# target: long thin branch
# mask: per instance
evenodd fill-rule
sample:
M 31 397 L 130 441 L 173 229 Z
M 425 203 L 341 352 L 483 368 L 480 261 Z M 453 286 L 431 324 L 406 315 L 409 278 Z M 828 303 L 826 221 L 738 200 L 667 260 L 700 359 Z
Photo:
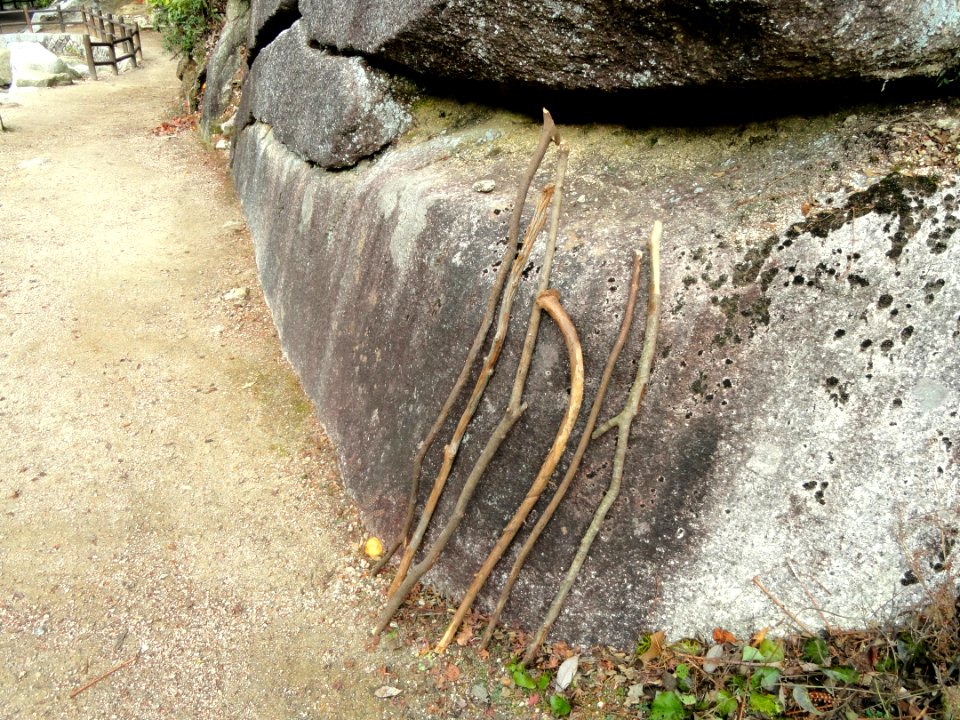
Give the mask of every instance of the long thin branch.
M 654 357 L 660 317 L 660 281 L 659 246 L 662 233 L 662 223 L 656 220 L 649 242 L 650 266 L 650 277 L 644 343 L 637 373 L 623 409 L 612 421 L 606 423 L 592 435 L 595 439 L 614 426 L 618 427 L 618 438 L 610 484 L 581 542 L 573 561 L 537 633 L 526 649 L 522 662 L 525 666 L 535 657 L 554 622 L 584 563 L 594 540 L 609 510 L 619 495 L 632 421 L 638 412 L 648 384 Z
M 636 252 L 634 259 L 627 301 L 618 336 L 610 352 L 585 426 L 577 448 L 563 479 L 557 488 L 550 502 L 525 541 L 517 557 L 499 596 L 498 602 L 480 642 L 479 648 L 485 649 L 489 644 L 514 585 L 527 558 L 542 533 L 550 521 L 577 473 L 586 450 L 591 440 L 591 435 L 602 407 L 608 387 L 615 365 L 630 332 L 638 290 L 642 256 L 642 252 Z
M 139 652 L 101 674 L 95 677 L 80 687 L 72 691 L 69 695 L 69 699 L 74 699 L 79 695 L 137 660 L 140 656 Z
M 501 419 L 467 478 L 448 521 L 424 559 L 410 570 L 404 580 L 391 595 L 385 608 L 377 622 L 374 633 L 380 634 L 416 583 L 432 567 L 463 519 L 467 506 L 485 470 L 509 432 L 527 407 L 520 402 L 526 377 L 532 358 L 536 334 L 539 322 L 540 308 L 534 303 L 515 377 L 510 401 Z M 548 286 L 557 237 L 557 223 L 552 222 L 546 245 L 540 276 L 540 292 Z M 569 147 L 561 141 L 554 187 L 561 187 L 569 153 Z M 554 217 L 559 216 L 555 206 L 560 202 L 561 193 L 554 193 Z
M 551 114 L 544 108 L 543 113 L 543 125 L 537 147 L 525 173 L 519 183 L 509 226 L 507 243 L 489 295 L 485 312 L 461 370 L 446 400 L 433 424 L 419 444 L 413 460 L 409 493 L 404 524 L 399 537 L 372 570 L 372 574 L 378 573 L 388 562 L 400 546 L 407 542 L 413 522 L 419 490 L 419 482 L 425 457 L 443 426 L 468 379 L 472 368 L 492 324 L 496 307 L 505 285 L 511 262 L 517 251 L 521 214 L 533 179 L 551 142 L 559 142 L 559 136 Z
M 513 517 L 505 527 L 500 537 L 476 574 L 448 627 L 436 648 L 436 652 L 443 652 L 451 642 L 480 590 L 537 502 L 561 458 L 579 414 L 583 397 L 584 374 L 582 350 L 573 322 L 561 305 L 559 291 L 549 290 L 538 297 L 537 304 L 550 315 L 560 329 L 568 350 L 570 370 L 570 395 L 566 412 L 550 449 L 526 496 Z
M 421 543 L 450 474 L 462 440 L 494 372 L 506 338 L 512 306 L 522 277 L 523 270 L 528 261 L 537 237 L 545 224 L 549 205 L 554 192 L 554 185 L 548 185 L 543 190 L 520 249 L 512 264 L 510 281 L 504 293 L 493 340 L 471 394 L 450 440 L 444 447 L 441 465 L 415 531 L 405 551 L 389 590 L 389 594 L 396 592 L 404 578 L 413 558 Z

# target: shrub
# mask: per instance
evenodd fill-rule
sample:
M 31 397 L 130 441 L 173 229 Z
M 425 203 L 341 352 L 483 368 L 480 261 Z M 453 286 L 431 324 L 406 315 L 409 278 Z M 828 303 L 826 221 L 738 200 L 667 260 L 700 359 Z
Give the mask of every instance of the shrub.
M 150 0 L 155 23 L 162 35 L 164 47 L 175 55 L 192 56 L 195 50 L 202 42 L 209 25 L 218 18 L 218 13 L 214 5 L 207 0 Z

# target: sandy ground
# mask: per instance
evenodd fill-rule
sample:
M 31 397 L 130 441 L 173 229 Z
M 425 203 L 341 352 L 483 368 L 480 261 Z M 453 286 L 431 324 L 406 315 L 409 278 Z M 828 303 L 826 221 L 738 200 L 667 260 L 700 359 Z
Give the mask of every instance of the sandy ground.
M 415 628 L 371 651 L 363 649 L 384 581 L 364 579 L 361 526 L 339 487 L 336 459 L 282 355 L 257 286 L 250 245 L 220 154 L 203 147 L 192 133 L 160 138 L 150 130 L 177 110 L 174 65 L 147 34 L 145 68 L 116 77 L 19 95 L 19 105 L 0 109 L 9 131 L 0 135 L 0 673 L 0 718 L 289 718 L 502 717 L 500 709 L 465 706 L 478 675 L 450 682 L 460 672 L 419 655 Z M 70 693 L 127 660 L 129 664 L 72 698 Z M 403 691 L 391 700 L 374 697 L 385 684 Z M 236 288 L 250 288 L 247 299 L 223 299 Z

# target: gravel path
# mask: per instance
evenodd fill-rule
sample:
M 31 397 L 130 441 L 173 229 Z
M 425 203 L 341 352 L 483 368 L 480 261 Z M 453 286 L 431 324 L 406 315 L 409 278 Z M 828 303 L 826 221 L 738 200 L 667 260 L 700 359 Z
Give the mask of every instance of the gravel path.
M 415 628 L 369 652 L 363 648 L 371 618 L 379 607 L 382 581 L 364 579 L 359 522 L 340 492 L 335 456 L 282 357 L 257 285 L 248 237 L 220 155 L 204 148 L 191 133 L 162 138 L 149 131 L 174 112 L 177 87 L 173 61 L 164 58 L 153 35 L 146 35 L 146 67 L 114 78 L 25 94 L 1 111 L 9 132 L 0 134 L 0 670 L 0 718 L 355 718 L 449 716 L 464 707 L 466 675 L 459 685 L 418 659 Z M 129 659 L 119 671 L 72 698 L 70 693 Z M 373 692 L 386 684 L 403 691 L 393 699 L 377 699 Z

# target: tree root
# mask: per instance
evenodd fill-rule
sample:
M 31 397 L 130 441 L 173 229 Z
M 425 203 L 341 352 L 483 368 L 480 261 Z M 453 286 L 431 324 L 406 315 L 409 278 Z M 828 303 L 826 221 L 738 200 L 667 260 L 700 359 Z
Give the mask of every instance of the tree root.
M 660 317 L 660 285 L 659 246 L 662 233 L 662 223 L 656 221 L 649 243 L 650 265 L 650 278 L 644 343 L 637 373 L 626 402 L 621 412 L 593 433 L 594 440 L 615 426 L 619 429 L 610 485 L 582 539 L 576 554 L 538 631 L 526 649 L 521 665 L 528 665 L 539 651 L 546 636 L 559 614 L 563 604 L 585 561 L 594 540 L 609 510 L 619 495 L 632 421 L 638 412 L 648 384 L 653 362 Z
M 549 523 L 577 473 L 586 450 L 591 440 L 591 434 L 598 418 L 616 362 L 630 332 L 639 285 L 642 253 L 636 252 L 634 259 L 630 285 L 625 309 L 619 333 L 608 357 L 593 404 L 577 448 L 564 476 L 545 510 L 526 539 L 517 557 L 499 596 L 497 604 L 479 644 L 480 649 L 487 648 L 515 583 L 526 560 L 543 531 Z
M 446 421 L 456 401 L 469 378 L 471 370 L 492 324 L 496 307 L 504 287 L 511 262 L 517 251 L 521 213 L 526 201 L 526 197 L 533 179 L 551 142 L 559 143 L 559 136 L 551 114 L 543 109 L 544 122 L 537 148 L 526 171 L 519 184 L 508 230 L 508 239 L 499 270 L 492 285 L 485 312 L 473 342 L 465 359 L 464 364 L 449 394 L 433 424 L 419 444 L 412 463 L 411 480 L 404 524 L 398 538 L 371 571 L 375 575 L 387 564 L 399 547 L 407 542 L 413 523 L 419 490 L 419 482 L 425 457 Z M 398 573 L 398 577 L 402 578 L 403 573 Z

